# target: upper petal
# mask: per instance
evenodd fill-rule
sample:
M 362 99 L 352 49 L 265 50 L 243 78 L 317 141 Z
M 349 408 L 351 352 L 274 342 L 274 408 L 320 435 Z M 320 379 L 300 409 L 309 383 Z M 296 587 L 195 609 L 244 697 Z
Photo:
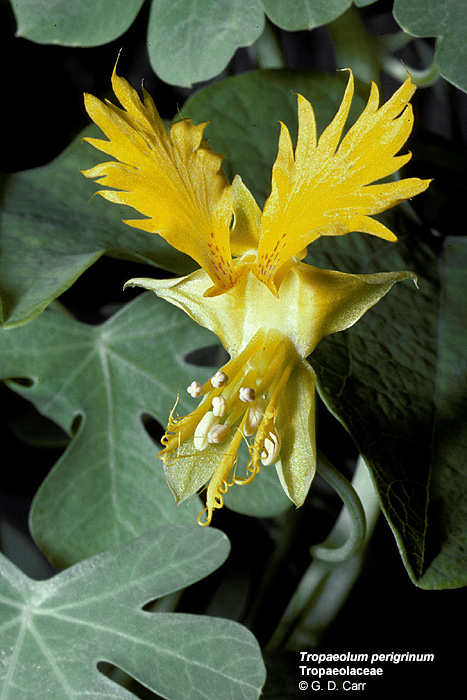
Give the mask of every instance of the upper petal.
M 108 137 L 109 141 L 87 138 L 89 143 L 117 160 L 100 164 L 83 173 L 109 188 L 98 193 L 108 200 L 133 207 L 146 218 L 125 221 L 130 225 L 163 236 L 171 245 L 190 256 L 204 268 L 214 284 L 216 294 L 236 284 L 229 243 L 232 206 L 230 187 L 221 168 L 222 156 L 214 152 L 202 137 L 206 124 L 194 125 L 191 120 L 183 119 L 172 124 L 168 133 L 151 98 L 143 88 L 144 104 L 127 81 L 117 76 L 114 68 L 112 79 L 113 89 L 124 109 L 103 102 L 91 95 L 85 95 L 85 105 L 89 115 Z
M 411 132 L 413 121 L 412 109 L 408 102 L 416 89 L 409 78 L 385 105 L 378 109 L 379 95 L 377 87 L 373 84 L 367 105 L 357 121 L 338 145 L 349 110 L 353 94 L 353 77 L 351 73 L 341 106 L 336 116 L 317 142 L 315 122 L 311 106 L 302 96 L 298 95 L 298 110 L 299 128 L 297 144 L 294 152 L 287 127 L 282 125 L 277 158 L 273 170 L 271 195 L 265 204 L 256 265 L 251 269 L 276 294 L 281 280 L 280 269 L 291 257 L 295 256 L 312 241 L 323 235 L 339 235 L 358 230 L 370 233 L 389 240 L 396 240 L 395 235 L 379 222 L 373 222 L 369 217 L 425 190 L 430 182 L 414 178 L 394 182 L 369 185 L 393 173 L 410 159 L 410 154 L 396 156 Z

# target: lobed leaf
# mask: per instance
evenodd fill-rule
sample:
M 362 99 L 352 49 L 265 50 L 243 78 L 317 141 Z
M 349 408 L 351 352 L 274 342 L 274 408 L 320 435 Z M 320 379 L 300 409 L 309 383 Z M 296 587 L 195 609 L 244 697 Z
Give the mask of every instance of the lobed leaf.
M 161 79 L 169 83 L 188 86 L 195 82 L 208 80 L 222 72 L 238 48 L 251 45 L 262 34 L 265 19 L 260 0 L 174 0 L 168 3 L 163 0 L 152 0 L 149 16 L 147 45 L 150 59 L 154 69 Z M 143 0 L 102 0 L 98 3 L 83 4 L 80 0 L 44 0 L 39 4 L 34 0 L 11 0 L 17 23 L 17 35 L 39 43 L 86 47 L 102 45 L 116 39 L 130 27 L 143 4 Z
M 467 489 L 467 469 L 465 457 L 467 453 L 467 365 L 465 354 L 467 321 L 467 309 L 464 302 L 465 274 L 467 267 L 467 239 L 453 236 L 446 239 L 438 264 L 441 286 L 438 333 L 438 350 L 434 402 L 435 408 L 433 438 L 431 449 L 431 468 L 430 497 L 427 516 L 427 548 L 430 564 L 419 583 L 426 588 L 436 587 L 447 577 L 452 586 L 466 585 L 465 560 L 467 545 L 467 520 L 465 504 Z
M 203 505 L 196 500 L 175 509 L 173 497 L 166 484 L 161 463 L 157 458 L 158 449 L 144 428 L 143 417 L 148 414 L 165 425 L 178 391 L 192 382 L 194 369 L 183 358 L 184 349 L 194 350 L 212 344 L 212 334 L 191 322 L 182 312 L 148 294 L 137 298 L 101 326 L 88 326 L 62 315 L 47 311 L 29 324 L 16 329 L 0 331 L 1 378 L 26 377 L 32 381 L 32 387 L 10 382 L 11 387 L 31 401 L 39 411 L 62 427 L 73 439 L 36 494 L 31 511 L 31 530 L 37 544 L 57 566 L 63 567 L 132 539 L 160 524 L 178 522 L 194 522 Z M 180 410 L 192 410 L 184 390 L 179 401 Z M 195 373 L 205 380 L 210 374 L 198 366 Z
M 0 554 L 0 593 L 2 665 L 0 671 L 0 694 L 3 700 L 36 700 L 39 688 L 41 700 L 77 700 L 85 695 L 90 698 L 131 700 L 135 695 L 103 674 L 98 666 L 105 662 L 120 669 L 163 698 L 186 700 L 198 698 L 201 687 L 205 698 L 258 699 L 265 678 L 264 667 L 256 640 L 244 627 L 235 622 L 204 616 L 156 612 L 152 613 L 143 609 L 148 603 L 200 580 L 220 566 L 228 556 L 229 544 L 225 535 L 213 529 L 202 530 L 198 527 L 170 526 L 150 532 L 120 547 L 82 562 L 46 581 L 38 582 L 27 577 Z

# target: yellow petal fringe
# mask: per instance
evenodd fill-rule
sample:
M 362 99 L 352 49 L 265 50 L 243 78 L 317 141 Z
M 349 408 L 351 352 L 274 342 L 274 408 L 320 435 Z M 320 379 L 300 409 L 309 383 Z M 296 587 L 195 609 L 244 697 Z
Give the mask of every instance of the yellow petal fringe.
M 413 178 L 387 183 L 370 184 L 392 174 L 410 159 L 411 154 L 396 156 L 410 134 L 413 123 L 412 108 L 408 103 L 416 89 L 409 77 L 384 106 L 378 108 L 379 94 L 376 85 L 372 84 L 369 100 L 363 112 L 339 144 L 355 90 L 352 72 L 338 113 L 317 142 L 315 120 L 312 107 L 306 99 L 298 94 L 298 112 L 299 128 L 297 144 L 294 152 L 288 128 L 282 124 L 277 158 L 273 168 L 272 189 L 264 208 L 256 265 L 251 270 L 276 295 L 282 278 L 281 268 L 311 242 L 324 235 L 340 235 L 353 231 L 366 232 L 390 241 L 396 240 L 395 235 L 371 216 L 423 191 L 428 187 L 430 181 Z
M 116 160 L 99 164 L 83 173 L 109 189 L 99 191 L 100 195 L 112 202 L 133 207 L 147 218 L 126 220 L 127 224 L 162 236 L 174 247 L 192 257 L 207 272 L 214 284 L 210 294 L 218 294 L 235 285 L 239 278 L 233 264 L 230 248 L 230 226 L 232 215 L 230 187 L 221 168 L 222 156 L 214 152 L 202 137 L 206 124 L 194 125 L 191 120 L 183 119 L 172 124 L 168 133 L 149 94 L 143 89 L 144 103 L 126 80 L 118 76 L 114 68 L 112 79 L 113 89 L 123 108 L 119 108 L 109 102 L 104 103 L 92 95 L 85 95 L 85 105 L 89 115 L 108 137 L 108 141 L 91 138 L 84 139 Z

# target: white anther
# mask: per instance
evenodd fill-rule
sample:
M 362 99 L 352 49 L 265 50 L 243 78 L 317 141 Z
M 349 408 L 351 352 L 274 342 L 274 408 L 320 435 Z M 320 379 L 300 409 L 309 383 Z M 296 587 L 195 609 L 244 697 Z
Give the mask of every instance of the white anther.
M 209 434 L 211 430 L 219 421 L 212 411 L 208 411 L 203 417 L 197 426 L 194 432 L 194 447 L 200 451 L 204 450 L 208 446 L 209 438 Z
M 200 383 L 196 381 L 193 381 L 187 389 L 187 392 L 194 398 L 195 398 L 199 397 L 202 393 L 203 389 Z
M 245 436 L 251 436 L 255 434 L 263 417 L 266 407 L 266 403 L 265 399 L 261 398 L 255 401 L 252 407 L 250 407 L 248 413 L 246 421 L 244 427 L 244 432 Z
M 212 410 L 215 416 L 222 417 L 225 415 L 226 405 L 225 398 L 222 396 L 215 396 L 212 401 Z
M 223 386 L 227 383 L 228 379 L 228 377 L 225 373 L 220 370 L 216 372 L 216 373 L 211 379 L 211 383 L 215 388 L 219 388 Z
M 208 434 L 208 442 L 211 444 L 218 444 L 224 441 L 229 437 L 230 433 L 228 426 L 219 423 L 213 426 L 210 430 Z
M 239 397 L 242 402 L 247 402 L 254 401 L 255 399 L 255 392 L 254 388 L 246 387 L 241 387 L 239 391 Z
M 265 438 L 262 451 L 261 450 L 260 458 L 263 465 L 266 466 L 270 465 L 276 462 L 278 458 L 280 450 L 280 438 L 277 430 L 273 429 L 269 434 L 269 438 Z

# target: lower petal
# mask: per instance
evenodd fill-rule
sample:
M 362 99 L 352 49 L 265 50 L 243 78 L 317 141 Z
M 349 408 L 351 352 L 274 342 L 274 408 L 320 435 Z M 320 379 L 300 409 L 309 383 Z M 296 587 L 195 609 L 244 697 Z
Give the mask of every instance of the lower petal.
M 297 507 L 301 506 L 305 500 L 316 471 L 315 410 L 315 373 L 311 366 L 305 361 L 301 361 L 296 364 L 287 384 L 287 389 L 282 396 L 277 413 L 277 422 L 280 427 L 283 438 L 280 459 L 276 464 L 276 468 L 282 487 L 287 495 Z

